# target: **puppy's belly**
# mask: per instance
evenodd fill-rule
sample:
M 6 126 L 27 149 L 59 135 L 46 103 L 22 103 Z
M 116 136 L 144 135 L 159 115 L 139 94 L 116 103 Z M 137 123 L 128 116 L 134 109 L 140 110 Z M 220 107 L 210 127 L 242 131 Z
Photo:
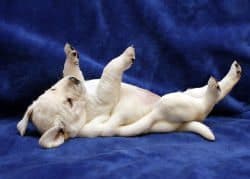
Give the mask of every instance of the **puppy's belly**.
M 126 124 L 132 123 L 138 120 L 143 116 L 148 113 L 159 100 L 160 98 L 161 97 L 149 91 L 129 84 L 123 83 L 122 82 L 121 87 L 120 100 L 114 108 L 112 112 L 112 115 L 122 116 L 120 117 L 124 120 L 126 120 L 121 123 Z M 91 95 L 95 95 L 96 88 L 98 84 L 99 80 L 100 79 L 94 79 L 96 80 L 92 80 L 86 81 L 85 85 L 87 90 Z
M 155 104 L 159 101 L 160 98 L 161 97 L 147 90 L 142 89 L 131 85 L 125 84 L 123 84 L 121 89 L 121 93 L 120 100 L 116 107 L 114 109 L 113 114 L 120 114 L 120 115 L 123 120 L 122 124 L 125 125 L 130 124 L 138 120 L 151 111 Z
M 125 98 L 137 98 L 137 100 L 146 105 L 151 105 L 153 104 L 160 99 L 160 96 L 149 91 L 138 87 L 130 84 L 125 83 L 121 83 L 121 98 L 124 98 L 120 100 L 123 100 Z M 89 80 L 85 81 L 85 86 L 89 94 L 95 95 L 95 93 L 99 80 L 100 79 L 95 79 L 93 80 Z

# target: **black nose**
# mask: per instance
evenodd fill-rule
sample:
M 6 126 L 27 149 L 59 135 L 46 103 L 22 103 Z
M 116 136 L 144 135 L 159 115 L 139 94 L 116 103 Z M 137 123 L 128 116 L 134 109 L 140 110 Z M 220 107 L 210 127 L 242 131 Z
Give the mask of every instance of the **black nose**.
M 80 84 L 80 80 L 76 79 L 78 78 L 73 77 L 69 77 L 69 80 L 75 84 L 77 85 Z

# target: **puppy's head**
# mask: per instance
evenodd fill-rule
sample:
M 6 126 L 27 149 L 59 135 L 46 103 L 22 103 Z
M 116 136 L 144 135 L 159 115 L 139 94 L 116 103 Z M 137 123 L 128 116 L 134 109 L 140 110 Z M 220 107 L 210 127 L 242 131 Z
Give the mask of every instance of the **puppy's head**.
M 73 123 L 78 120 L 76 114 L 76 104 L 85 104 L 85 91 L 84 85 L 81 81 L 76 78 L 71 76 L 67 76 L 62 79 L 49 89 L 42 95 L 29 107 L 24 116 L 22 120 L 18 123 L 17 127 L 21 135 L 24 135 L 27 127 L 28 121 L 31 117 L 33 123 L 37 128 L 41 134 L 43 134 L 39 141 L 40 145 L 47 148 L 55 147 L 63 143 L 65 139 L 66 139 L 75 135 L 75 131 L 72 131 L 71 125 L 75 124 Z M 85 105 L 79 106 L 83 110 L 85 109 Z

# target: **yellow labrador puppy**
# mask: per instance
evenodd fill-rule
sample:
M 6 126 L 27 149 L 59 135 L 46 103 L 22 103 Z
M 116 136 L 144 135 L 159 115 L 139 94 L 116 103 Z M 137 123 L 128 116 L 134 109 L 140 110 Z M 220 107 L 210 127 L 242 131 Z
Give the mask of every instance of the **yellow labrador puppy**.
M 64 77 L 48 90 L 29 106 L 23 118 L 17 125 L 18 130 L 23 137 L 26 130 L 29 119 L 31 119 L 33 123 L 42 135 L 38 143 L 43 147 L 48 148 L 56 147 L 64 143 L 65 140 L 75 137 L 117 136 L 132 136 L 152 132 L 188 131 L 197 133 L 209 140 L 214 140 L 215 138 L 211 130 L 202 122 L 212 110 L 215 104 L 227 95 L 239 80 L 241 75 L 241 67 L 235 60 L 229 71 L 223 79 L 218 82 L 212 77 L 209 78 L 208 84 L 200 88 L 189 89 L 183 92 L 179 92 L 167 94 L 161 97 L 151 92 L 126 83 L 122 83 L 122 75 L 133 63 L 135 59 L 135 51 L 133 47 L 129 47 L 119 56 L 110 61 L 104 69 L 100 79 L 85 81 L 84 77 L 79 67 L 79 54 L 71 45 L 66 44 L 64 48 L 66 59 L 63 72 Z

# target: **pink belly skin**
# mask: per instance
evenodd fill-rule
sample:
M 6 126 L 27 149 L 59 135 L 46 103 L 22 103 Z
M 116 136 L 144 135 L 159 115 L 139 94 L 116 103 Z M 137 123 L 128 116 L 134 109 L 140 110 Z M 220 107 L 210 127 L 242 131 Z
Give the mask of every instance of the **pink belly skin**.
M 156 103 L 160 98 L 160 96 L 153 93 L 147 90 L 137 87 L 136 88 L 136 95 L 143 104 L 152 105 Z

